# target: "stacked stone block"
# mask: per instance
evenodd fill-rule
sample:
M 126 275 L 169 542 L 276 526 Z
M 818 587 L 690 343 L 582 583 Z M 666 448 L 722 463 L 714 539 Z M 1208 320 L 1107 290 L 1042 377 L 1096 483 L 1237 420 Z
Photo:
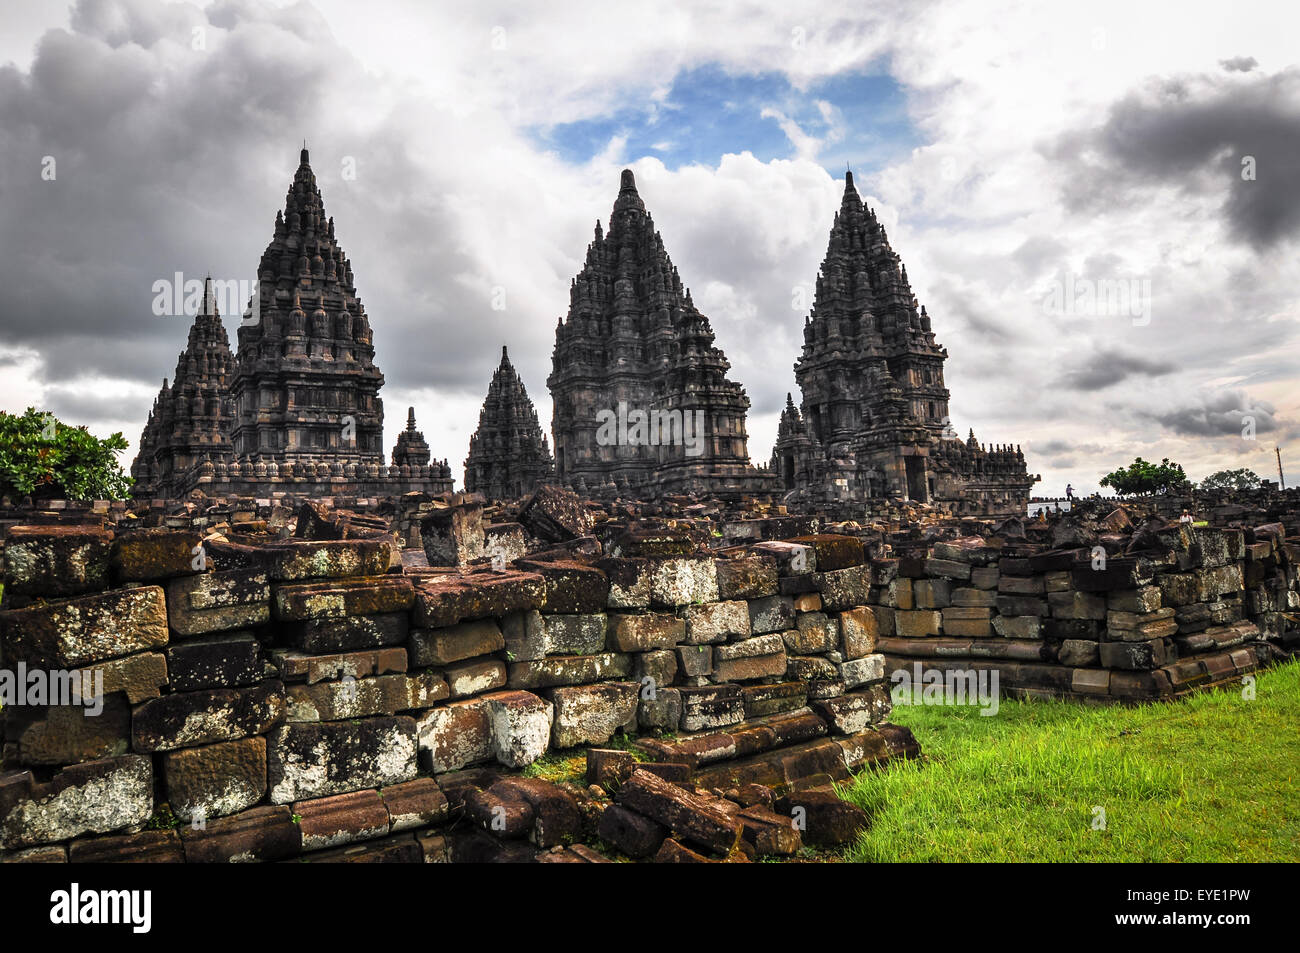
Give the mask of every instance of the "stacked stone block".
M 11 706 L 5 712 L 4 772 L 0 777 L 0 847 L 6 860 L 108 860 L 271 861 L 308 855 L 315 859 L 521 859 L 512 837 L 520 832 L 534 853 L 597 832 L 591 805 L 574 814 L 563 791 L 516 773 L 545 754 L 625 738 L 682 792 L 701 777 L 721 787 L 728 770 L 785 793 L 843 778 L 845 769 L 916 752 L 907 733 L 879 733 L 890 711 L 869 597 L 873 572 L 859 540 L 816 536 L 711 554 L 689 533 L 630 534 L 609 557 L 588 557 L 563 549 L 533 554 L 505 566 L 402 570 L 391 539 L 380 535 L 325 540 L 210 534 L 188 526 L 131 529 L 86 524 L 11 527 L 4 542 L 5 588 L 0 630 L 3 665 L 99 673 L 104 708 L 95 715 L 79 705 Z M 519 821 L 464 842 L 442 828 L 451 812 L 472 818 L 495 805 Z

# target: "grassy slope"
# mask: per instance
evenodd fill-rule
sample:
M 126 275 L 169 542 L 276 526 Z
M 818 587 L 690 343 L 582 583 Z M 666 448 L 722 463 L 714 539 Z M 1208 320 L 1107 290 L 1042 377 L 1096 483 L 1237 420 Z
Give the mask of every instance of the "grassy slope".
M 982 717 L 975 708 L 896 707 L 891 720 L 912 728 L 926 753 L 925 760 L 858 775 L 841 793 L 873 815 L 873 825 L 845 859 L 863 861 L 1300 861 L 1300 662 L 1270 669 L 1258 677 L 1256 700 L 1245 700 L 1238 689 L 1199 694 L 1180 701 L 1132 708 L 1083 706 L 1061 702 L 1003 702 L 997 716 Z M 1095 805 L 1105 808 L 1106 830 L 1092 830 Z

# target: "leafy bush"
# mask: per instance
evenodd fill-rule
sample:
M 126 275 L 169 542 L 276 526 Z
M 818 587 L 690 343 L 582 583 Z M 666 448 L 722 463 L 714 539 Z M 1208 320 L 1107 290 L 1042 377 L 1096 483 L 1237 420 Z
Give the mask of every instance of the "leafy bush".
M 1187 478 L 1181 465 L 1172 462 L 1167 458 L 1163 458 L 1160 464 L 1154 464 L 1139 457 L 1126 468 L 1113 471 L 1100 481 L 1101 486 L 1111 487 L 1121 494 L 1141 494 L 1164 493 L 1178 489 L 1188 484 Z
M 124 473 L 115 455 L 128 447 L 127 441 L 119 431 L 106 439 L 97 438 L 84 427 L 73 427 L 57 421 L 51 414 L 39 412 L 29 407 L 22 416 L 0 412 L 0 494 L 15 498 L 32 495 L 80 500 L 125 498 L 133 481 Z
M 1243 490 L 1260 488 L 1261 478 L 1250 469 L 1230 469 L 1219 471 L 1208 476 L 1202 480 L 1200 486 L 1201 490 Z

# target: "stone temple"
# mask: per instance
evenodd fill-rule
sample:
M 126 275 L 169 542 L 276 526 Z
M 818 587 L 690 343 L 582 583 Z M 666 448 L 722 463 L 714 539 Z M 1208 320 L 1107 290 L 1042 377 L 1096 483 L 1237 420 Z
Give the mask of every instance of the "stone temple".
M 232 362 L 225 332 L 207 293 L 170 390 L 164 382 L 132 468 L 138 496 L 178 497 L 200 487 L 205 493 L 267 496 L 277 491 L 311 494 L 396 495 L 410 491 L 443 492 L 453 489 L 447 461 L 385 464 L 382 445 L 383 405 L 378 393 L 385 379 L 375 363 L 371 325 L 354 284 L 351 264 L 338 243 L 304 147 L 282 211 L 277 213 L 274 234 L 258 266 L 258 291 L 238 329 L 238 351 Z
M 889 244 L 885 229 L 858 195 L 850 171 L 817 282 L 813 307 L 805 322 L 803 350 L 793 369 L 803 398 L 798 408 L 788 395 L 770 465 L 792 498 L 809 502 L 895 498 L 938 504 L 959 514 L 1025 512 L 1035 476 L 1029 475 L 1019 447 L 983 447 L 971 436 L 963 443 L 952 430 L 943 369 L 948 351 L 937 344 L 928 312 L 918 307 L 900 259 Z
M 709 321 L 694 305 L 639 194 L 631 171 L 625 169 L 606 235 L 598 221 L 582 270 L 571 283 L 569 313 L 557 324 L 552 373 L 547 380 L 554 402 L 552 427 L 558 480 L 582 492 L 612 492 L 646 498 L 682 492 L 727 497 L 775 491 L 775 477 L 749 463 L 745 417 L 750 403 L 741 385 L 727 378 L 729 364 L 715 342 Z
M 547 440 L 541 429 L 536 412 L 519 375 L 509 359 L 507 349 L 503 346 L 500 364 L 493 376 L 480 414 L 478 430 L 471 437 L 468 457 L 465 461 L 465 488 L 467 492 L 479 492 L 490 500 L 513 500 L 530 493 L 541 485 L 555 480 L 554 463 Z
M 228 464 L 234 459 L 231 437 L 233 409 L 229 386 L 233 373 L 234 359 L 224 325 L 218 312 L 210 278 L 206 279 L 203 300 L 189 332 L 187 346 L 178 359 L 171 386 L 165 379 L 147 420 L 130 473 L 139 487 L 146 487 L 160 497 L 181 495 L 185 474 L 205 459 Z

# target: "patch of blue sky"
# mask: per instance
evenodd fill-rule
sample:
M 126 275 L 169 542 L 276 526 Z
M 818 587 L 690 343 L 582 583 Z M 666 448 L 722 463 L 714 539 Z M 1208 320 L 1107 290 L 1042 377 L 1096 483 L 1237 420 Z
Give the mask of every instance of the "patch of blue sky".
M 922 142 L 908 117 L 903 89 L 888 74 L 855 72 L 828 78 L 799 90 L 781 72 L 730 73 L 712 65 L 679 73 L 667 93 L 599 116 L 531 131 L 537 142 L 570 163 L 583 163 L 606 151 L 614 138 L 625 138 L 624 154 L 628 160 L 655 155 L 670 169 L 697 163 L 716 165 L 723 154 L 750 151 L 761 161 L 798 156 L 799 146 L 792 137 L 806 139 L 805 150 L 838 178 L 847 163 L 867 174 L 900 159 Z

